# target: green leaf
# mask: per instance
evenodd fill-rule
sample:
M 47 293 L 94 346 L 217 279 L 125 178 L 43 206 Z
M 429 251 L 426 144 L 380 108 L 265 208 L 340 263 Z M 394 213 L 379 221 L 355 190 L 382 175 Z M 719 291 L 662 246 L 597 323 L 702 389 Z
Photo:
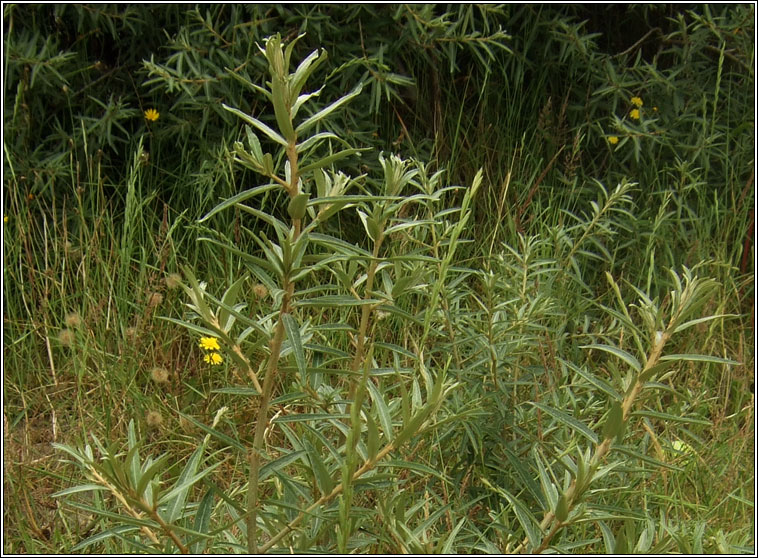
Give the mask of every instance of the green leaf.
M 262 132 L 275 142 L 285 147 L 289 146 L 287 140 L 264 123 L 251 116 L 246 114 L 239 110 L 222 103 L 222 107 L 227 110 L 238 116 Z
M 378 467 L 396 467 L 409 470 L 414 471 L 423 475 L 430 475 L 435 477 L 444 482 L 448 482 L 448 479 L 439 471 L 420 463 L 396 459 L 394 460 L 389 460 L 383 461 L 377 464 Z
M 317 244 L 325 246 L 339 253 L 350 255 L 359 255 L 369 260 L 374 258 L 371 253 L 357 246 L 340 239 L 328 235 L 317 233 L 311 233 L 310 238 L 311 242 Z
M 707 362 L 719 364 L 739 365 L 740 363 L 733 360 L 710 355 L 688 354 L 671 354 L 659 357 L 661 361 L 674 361 L 678 360 L 683 361 L 688 361 Z
M 325 464 L 318 451 L 307 439 L 303 439 L 303 446 L 307 453 L 310 464 L 315 477 L 317 486 L 322 495 L 325 495 L 330 493 L 334 487 L 334 481 L 329 474 Z
M 293 219 L 301 219 L 305 216 L 307 204 L 310 195 L 306 193 L 301 193 L 290 199 L 287 209 L 289 216 Z
M 681 324 L 674 329 L 674 333 L 677 333 L 695 325 L 709 321 L 715 319 L 728 317 L 729 318 L 735 318 L 740 316 L 736 314 L 719 314 L 717 315 L 709 316 L 691 320 Z
M 625 526 L 622 526 L 619 530 L 619 532 L 614 545 L 613 554 L 617 555 L 621 555 L 628 554 L 629 550 L 625 532 L 626 532 Z
M 125 525 L 121 525 L 99 533 L 80 542 L 70 549 L 73 552 L 77 551 L 115 536 L 121 538 L 118 536 L 131 532 L 139 530 L 140 526 Z
M 346 307 L 368 305 L 379 303 L 383 301 L 376 299 L 357 299 L 351 296 L 345 295 L 327 295 L 319 297 L 299 300 L 294 302 L 294 306 L 299 307 L 318 307 L 322 308 L 341 307 Z
M 393 430 L 391 414 L 388 406 L 384 399 L 383 395 L 377 386 L 371 381 L 366 384 L 370 395 L 376 408 L 385 438 L 389 441 L 393 441 Z
M 210 526 L 210 521 L 213 510 L 214 496 L 214 490 L 210 487 L 203 497 L 197 509 L 193 526 L 193 529 L 201 533 L 208 534 Z M 191 545 L 191 552 L 195 554 L 200 554 L 203 550 L 202 540 L 200 540 Z
M 537 484 L 532 477 L 531 473 L 526 469 L 522 463 L 522 459 L 517 457 L 515 453 L 506 447 L 502 448 L 510 465 L 516 472 L 530 493 L 539 503 L 543 510 L 548 508 L 544 495 Z
M 661 362 L 659 361 L 654 365 L 650 367 L 643 370 L 640 375 L 638 381 L 644 382 L 653 377 L 657 373 L 671 366 L 671 364 L 665 361 Z M 633 385 L 628 388 L 632 389 Z
M 379 431 L 371 412 L 364 411 L 364 415 L 367 427 L 367 451 L 369 460 L 373 460 L 377 455 L 379 447 Z
M 383 348 L 403 355 L 411 359 L 417 361 L 419 357 L 414 353 L 404 348 L 392 343 L 375 342 L 374 345 L 376 347 Z
M 221 329 L 228 334 L 230 331 L 234 322 L 234 315 L 226 308 L 231 308 L 235 306 L 239 290 L 243 284 L 247 281 L 248 277 L 247 275 L 243 275 L 228 288 L 221 299 L 222 304 L 219 308 L 217 313 L 218 319 Z
M 288 313 L 280 315 L 288 338 L 292 347 L 298 369 L 303 380 L 306 378 L 306 362 L 299 327 L 294 317 Z
M 72 457 L 77 461 L 83 464 L 91 462 L 86 456 L 81 454 L 78 450 L 67 445 L 53 442 L 51 445 L 53 448 L 58 450 L 63 451 Z
M 235 395 L 244 396 L 255 396 L 260 395 L 256 389 L 248 387 L 226 387 L 212 390 L 211 393 L 215 393 Z
M 299 95 L 292 105 L 291 114 L 294 122 L 294 120 L 300 109 L 304 104 L 306 102 L 314 97 L 319 96 L 324 88 L 323 84 L 322 87 L 315 91 L 310 93 Z M 294 91 L 292 91 L 293 97 L 294 95 Z
M 313 72 L 327 59 L 328 55 L 326 50 L 322 49 L 320 54 L 317 49 L 303 59 L 292 75 L 291 82 L 291 89 L 293 97 L 298 97 L 305 83 Z
M 565 493 L 562 493 L 558 501 L 557 506 L 555 512 L 555 516 L 559 522 L 564 523 L 568 517 L 569 511 L 568 504 Z
M 261 482 L 267 478 L 271 473 L 282 471 L 280 470 L 307 454 L 305 450 L 297 450 L 276 459 L 267 463 L 260 469 L 259 476 L 259 482 Z
M 56 498 L 78 493 L 83 492 L 109 490 L 105 487 L 97 484 L 85 484 L 71 487 L 70 487 L 54 493 L 52 497 Z
M 360 153 L 361 149 L 349 148 L 324 157 L 312 163 L 310 163 L 300 168 L 300 175 L 315 169 L 321 169 L 330 165 L 337 161 L 349 156 Z
M 313 413 L 298 413 L 296 414 L 280 416 L 272 420 L 273 423 L 284 423 L 299 422 L 319 420 L 340 419 L 350 418 L 348 414 Z
M 297 135 L 293 127 L 290 111 L 288 85 L 281 76 L 273 75 L 271 82 L 272 102 L 274 107 L 274 111 L 279 129 L 288 143 L 295 143 Z
M 581 422 L 573 417 L 563 412 L 538 402 L 529 402 L 534 406 L 535 406 L 554 417 L 554 418 L 578 432 L 597 445 L 599 441 L 597 436 L 591 429 Z
M 541 537 L 539 527 L 539 523 L 526 506 L 517 498 L 504 489 L 497 490 L 509 501 L 513 508 L 518 521 L 524 529 L 525 532 L 532 548 L 535 549 L 540 545 Z
M 620 358 L 632 367 L 635 372 L 639 372 L 642 367 L 637 359 L 629 353 L 619 348 L 601 344 L 592 344 L 580 346 L 580 348 L 601 350 L 612 354 Z
M 205 444 L 201 444 L 193 453 L 190 457 L 173 489 L 163 494 L 160 500 L 161 503 L 169 503 L 164 516 L 167 523 L 173 523 L 180 517 L 184 509 L 188 492 L 192 485 L 188 481 L 194 477 L 198 466 L 205 450 Z
M 443 535 L 443 540 L 445 540 L 445 543 L 440 552 L 441 555 L 453 554 L 453 545 L 456 535 L 467 521 L 465 517 L 460 520 L 449 534 L 445 538 Z
M 245 130 L 248 142 L 248 145 L 254 158 L 259 165 L 262 162 L 263 154 L 261 146 L 256 134 L 254 132 L 250 127 L 246 125 Z
M 180 412 L 178 414 L 203 431 L 222 442 L 244 453 L 247 453 L 247 448 L 238 441 L 219 431 L 202 423 L 190 416 Z
M 274 189 L 280 188 L 279 184 L 269 183 L 264 185 L 255 187 L 244 191 L 229 198 L 216 206 L 198 221 L 198 224 L 208 220 L 212 216 L 229 207 L 234 206 L 250 198 Z
M 279 273 L 267 260 L 253 256 L 231 245 L 211 238 L 202 237 L 197 240 L 211 243 L 224 249 L 240 257 L 264 283 L 268 283 L 268 287 L 277 283 L 263 270 L 273 273 Z
M 148 485 L 157 475 L 165 470 L 166 466 L 166 462 L 170 456 L 169 454 L 164 454 L 153 463 L 148 468 L 140 477 L 136 486 L 136 493 L 141 499 Z
M 200 334 L 204 336 L 211 336 L 215 337 L 219 335 L 216 331 L 188 322 L 174 318 L 166 317 L 161 316 L 160 319 L 179 325 L 189 330 Z
M 680 467 L 667 463 L 658 460 L 636 451 L 626 446 L 619 445 L 615 446 L 614 450 L 628 456 L 638 459 L 655 467 L 662 467 L 673 470 L 680 471 L 685 470 Z
M 551 466 L 543 461 L 544 459 L 536 448 L 533 448 L 532 452 L 534 460 L 538 468 L 539 477 L 543 496 L 539 501 L 547 501 L 547 507 L 543 511 L 554 510 L 557 505 L 559 497 L 558 491 L 554 483 L 552 482 L 551 477 L 556 477 L 551 467 L 549 475 L 547 468 Z
M 304 133 L 311 127 L 330 114 L 344 104 L 360 93 L 362 89 L 362 84 L 359 84 L 354 90 L 318 112 L 304 121 L 296 128 L 295 132 L 299 135 Z
M 603 428 L 603 438 L 612 438 L 617 436 L 623 427 L 623 412 L 620 401 L 615 401 L 612 405 Z
M 198 282 L 190 268 L 186 266 L 182 266 L 183 273 L 191 285 L 188 293 L 196 307 L 198 311 L 206 322 L 212 321 L 212 314 L 209 307 L 205 302 Z
M 296 151 L 298 154 L 303 152 L 328 139 L 332 139 L 342 141 L 340 137 L 330 132 L 321 132 L 312 136 L 300 143 L 296 147 Z M 323 180 L 323 174 L 320 179 L 317 177 L 319 173 L 315 173 L 314 179 L 318 180 Z M 326 194 L 321 192 L 321 190 L 316 189 L 320 197 Z M 302 167 L 301 169 L 301 175 L 302 173 Z
M 614 400 L 621 401 L 623 398 L 612 386 L 602 379 L 581 367 L 564 359 L 558 358 L 559 361 L 564 364 L 594 386 Z
M 639 410 L 632 413 L 633 416 L 640 416 L 654 418 L 661 420 L 668 424 L 679 423 L 699 424 L 711 426 L 713 424 L 710 420 L 692 417 L 687 417 L 649 410 Z

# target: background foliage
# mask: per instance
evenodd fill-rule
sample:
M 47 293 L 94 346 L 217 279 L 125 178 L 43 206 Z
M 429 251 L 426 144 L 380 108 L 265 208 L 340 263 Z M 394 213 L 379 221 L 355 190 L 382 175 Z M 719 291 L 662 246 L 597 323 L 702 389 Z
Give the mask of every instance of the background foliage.
M 254 170 L 235 163 L 234 141 L 247 142 L 243 122 L 223 105 L 246 112 L 277 128 L 273 109 L 253 86 L 270 81 L 269 65 L 256 46 L 278 32 L 293 48 L 293 67 L 313 51 L 327 52 L 308 87 L 324 86 L 307 116 L 363 84 L 362 92 L 321 122 L 319 128 L 366 150 L 336 163 L 333 170 L 361 178 L 361 194 L 380 195 L 390 152 L 405 158 L 419 190 L 440 191 L 438 206 L 407 206 L 398 219 L 430 220 L 391 237 L 384 246 L 389 261 L 417 248 L 437 263 L 395 265 L 378 281 L 387 289 L 405 273 L 422 285 L 395 302 L 402 312 L 376 320 L 377 368 L 418 370 L 418 363 L 459 382 L 436 412 L 436 423 L 393 457 L 386 469 L 386 501 L 374 501 L 371 490 L 353 496 L 361 513 L 347 544 L 368 552 L 535 551 L 542 512 L 556 511 L 613 402 L 635 384 L 625 354 L 640 359 L 654 346 L 655 327 L 648 332 L 644 308 L 676 309 L 676 294 L 688 284 L 683 266 L 712 281 L 692 324 L 667 342 L 669 355 L 711 355 L 703 359 L 675 359 L 670 370 L 647 385 L 648 392 L 627 425 L 626 440 L 565 527 L 549 542 L 559 552 L 753 552 L 754 540 L 754 7 L 750 5 L 4 5 L 4 471 L 6 552 L 70 551 L 85 540 L 88 552 L 173 551 L 171 536 L 156 544 L 128 529 L 117 491 L 64 491 L 81 485 L 88 444 L 115 462 L 160 456 L 176 465 L 165 469 L 161 482 L 180 489 L 170 503 L 178 522 L 214 536 L 193 542 L 223 553 L 245 546 L 237 519 L 244 511 L 245 458 L 227 453 L 208 427 L 246 445 L 257 404 L 227 390 L 243 385 L 233 365 L 209 368 L 194 335 L 167 319 L 186 320 L 186 295 L 173 275 L 189 268 L 218 299 L 246 272 L 236 254 L 199 238 L 215 237 L 262 258 L 260 247 L 246 231 L 274 232 L 238 207 L 217 213 L 209 221 L 197 222 L 223 200 L 263 183 Z M 323 526 L 339 520 L 333 509 L 288 542 L 301 550 L 333 551 L 340 544 Z M 324 225 L 327 234 L 370 251 L 370 240 L 357 211 L 344 211 Z M 481 183 L 460 242 L 451 244 L 444 209 L 462 206 L 468 188 L 481 168 Z M 274 284 L 257 298 L 256 280 L 239 286 L 252 316 L 276 313 Z M 429 395 L 420 376 L 383 384 L 383 395 L 398 403 L 407 387 L 414 402 Z M 350 324 L 352 314 L 342 308 L 301 309 L 298 320 Z M 285 195 L 270 190 L 254 202 L 261 212 L 288 220 Z M 345 332 L 323 328 L 312 342 L 341 351 L 351 350 Z M 327 482 L 312 460 L 293 466 L 317 491 Z M 334 471 L 339 460 L 311 432 L 308 442 Z M 430 294 L 440 295 L 427 330 L 408 323 L 429 308 Z M 291 449 L 305 435 L 295 427 L 275 444 Z M 339 401 L 347 393 L 347 379 L 326 383 Z M 295 508 L 304 497 L 296 483 L 283 492 Z M 334 279 L 318 274 L 303 289 Z M 85 461 L 51 448 L 62 443 Z M 168 382 L 156 382 L 155 368 L 167 370 Z M 143 117 L 154 107 L 161 115 L 155 122 Z

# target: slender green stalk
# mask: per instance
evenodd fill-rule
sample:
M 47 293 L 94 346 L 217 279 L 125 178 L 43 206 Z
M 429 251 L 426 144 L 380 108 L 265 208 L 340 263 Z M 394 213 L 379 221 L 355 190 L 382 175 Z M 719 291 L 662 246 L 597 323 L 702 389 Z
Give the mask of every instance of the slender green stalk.
M 263 385 L 262 393 L 259 400 L 258 416 L 255 424 L 253 447 L 250 452 L 249 457 L 250 466 L 248 483 L 247 504 L 249 513 L 247 521 L 248 551 L 252 554 L 257 554 L 257 517 L 260 500 L 259 495 L 259 476 L 264 440 L 264 434 L 269 424 L 269 408 L 278 367 L 278 363 L 285 334 L 283 316 L 290 312 L 290 305 L 294 292 L 294 285 L 285 275 L 283 287 L 284 293 L 275 330 L 274 336 L 270 343 L 270 353 Z M 287 155 L 290 163 L 291 175 L 291 181 L 287 190 L 291 198 L 298 196 L 298 157 L 293 139 L 287 149 Z M 296 242 L 301 232 L 301 219 L 293 219 L 294 232 L 292 241 Z

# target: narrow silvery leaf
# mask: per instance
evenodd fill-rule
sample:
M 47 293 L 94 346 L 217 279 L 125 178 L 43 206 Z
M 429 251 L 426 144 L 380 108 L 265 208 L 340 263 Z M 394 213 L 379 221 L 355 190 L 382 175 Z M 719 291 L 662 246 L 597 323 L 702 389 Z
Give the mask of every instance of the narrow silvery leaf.
M 192 487 L 186 482 L 193 477 L 194 477 L 205 449 L 204 443 L 193 452 L 178 479 L 176 486 L 180 490 L 173 490 L 163 495 L 162 502 L 168 502 L 168 507 L 165 513 L 165 519 L 168 523 L 172 523 L 180 517 L 184 507 L 189 489 Z
M 281 317 L 287 336 L 292 346 L 297 366 L 303 380 L 306 378 L 306 362 L 301 339 L 299 327 L 296 321 L 292 315 L 288 313 L 284 313 Z
M 324 85 L 316 91 L 308 94 L 297 95 L 298 96 L 292 107 L 292 118 L 294 119 L 302 106 L 306 102 L 312 98 L 317 96 L 322 92 Z M 293 87 L 293 95 L 297 94 L 294 90 L 294 84 Z
M 261 121 L 251 116 L 246 114 L 238 109 L 222 104 L 223 108 L 235 114 L 262 132 L 275 142 L 285 147 L 288 145 L 287 140 Z
M 275 76 L 272 80 L 272 99 L 275 115 L 279 129 L 289 143 L 294 143 L 296 139 L 296 133 L 292 124 L 292 117 L 290 113 L 290 107 L 288 104 L 288 85 L 284 80 Z
M 592 344 L 581 346 L 581 348 L 602 350 L 618 357 L 631 366 L 635 372 L 639 372 L 642 367 L 638 360 L 631 354 L 619 348 L 601 344 Z
M 295 130 L 297 134 L 301 134 L 305 132 L 314 125 L 360 93 L 362 89 L 362 84 L 359 84 L 354 90 L 302 122 Z

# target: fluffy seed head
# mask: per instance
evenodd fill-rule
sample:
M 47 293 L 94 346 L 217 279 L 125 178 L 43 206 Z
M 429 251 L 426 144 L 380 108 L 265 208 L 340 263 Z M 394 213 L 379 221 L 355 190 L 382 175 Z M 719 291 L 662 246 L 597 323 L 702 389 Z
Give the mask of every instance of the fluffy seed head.
M 168 381 L 169 377 L 169 372 L 164 368 L 156 367 L 151 370 L 151 378 L 157 383 L 164 383 Z
M 155 292 L 151 294 L 151 295 L 148 302 L 149 307 L 155 307 L 161 304 L 163 300 L 163 296 L 160 292 Z
M 75 328 L 81 325 L 81 318 L 78 313 L 73 312 L 66 315 L 64 319 L 65 324 L 70 328 Z
M 168 275 L 165 279 L 165 283 L 168 289 L 173 289 L 177 288 L 181 284 L 182 276 L 176 273 L 173 273 Z
M 67 346 L 72 346 L 74 339 L 74 332 L 69 329 L 64 329 L 59 332 L 58 338 L 61 344 Z
M 157 428 L 161 426 L 163 422 L 162 416 L 159 412 L 155 411 L 149 411 L 146 415 L 145 419 L 148 426 L 155 428 Z

